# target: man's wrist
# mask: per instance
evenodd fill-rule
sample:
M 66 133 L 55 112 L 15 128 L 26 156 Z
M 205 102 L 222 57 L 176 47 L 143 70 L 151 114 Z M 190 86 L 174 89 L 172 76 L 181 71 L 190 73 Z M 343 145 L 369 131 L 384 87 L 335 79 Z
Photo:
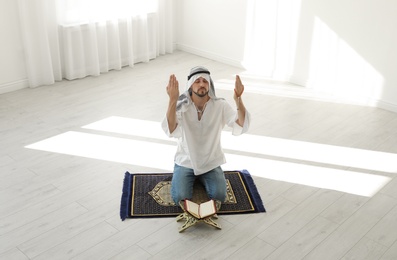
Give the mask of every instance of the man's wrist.
M 177 98 L 176 100 L 172 99 L 169 99 L 169 105 L 176 105 L 177 103 Z
M 240 96 L 236 97 L 238 96 L 235 97 L 235 101 L 236 105 L 238 111 L 239 110 L 241 102 L 241 97 Z

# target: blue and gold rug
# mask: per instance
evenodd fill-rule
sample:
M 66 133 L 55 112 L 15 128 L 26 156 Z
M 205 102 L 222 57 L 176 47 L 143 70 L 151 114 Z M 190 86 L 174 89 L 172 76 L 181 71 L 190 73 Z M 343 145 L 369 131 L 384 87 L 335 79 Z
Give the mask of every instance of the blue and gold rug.
M 157 217 L 176 216 L 183 212 L 180 207 L 175 205 L 171 198 L 170 191 L 172 173 L 137 173 L 133 174 L 126 172 L 125 174 L 121 201 L 120 214 L 121 219 L 140 217 Z M 225 171 L 225 177 L 227 181 L 227 199 L 222 205 L 219 214 L 233 214 L 266 212 L 252 177 L 248 171 L 244 170 L 242 171 Z M 200 202 L 208 200 L 203 186 L 197 182 L 194 187 L 193 201 Z

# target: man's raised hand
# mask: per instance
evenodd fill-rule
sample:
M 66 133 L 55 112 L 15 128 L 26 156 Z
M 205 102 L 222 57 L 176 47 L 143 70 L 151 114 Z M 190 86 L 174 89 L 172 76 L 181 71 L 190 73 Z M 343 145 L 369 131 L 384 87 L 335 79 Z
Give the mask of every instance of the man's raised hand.
M 169 94 L 170 100 L 171 100 L 176 102 L 179 96 L 179 84 L 177 80 L 175 75 L 173 73 L 171 76 L 170 74 L 169 82 L 166 88 L 167 92 L 168 96 Z
M 234 92 L 234 99 L 236 100 L 243 94 L 244 90 L 244 85 L 243 85 L 241 80 L 239 76 L 240 75 L 236 75 L 236 78 Z

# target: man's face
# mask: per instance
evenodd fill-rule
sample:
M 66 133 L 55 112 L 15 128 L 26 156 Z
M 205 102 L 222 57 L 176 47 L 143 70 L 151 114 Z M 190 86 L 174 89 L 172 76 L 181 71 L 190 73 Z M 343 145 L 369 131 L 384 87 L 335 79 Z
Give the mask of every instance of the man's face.
M 193 83 L 191 87 L 193 91 L 194 92 L 198 94 L 198 95 L 203 97 L 204 96 L 208 93 L 209 89 L 209 83 L 205 78 L 201 77 L 198 77 Z

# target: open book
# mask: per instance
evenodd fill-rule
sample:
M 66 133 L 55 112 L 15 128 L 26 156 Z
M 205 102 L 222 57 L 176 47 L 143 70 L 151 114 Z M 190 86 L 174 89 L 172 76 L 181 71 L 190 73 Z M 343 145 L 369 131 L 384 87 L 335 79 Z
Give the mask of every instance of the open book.
M 198 219 L 202 219 L 213 215 L 216 214 L 216 205 L 214 200 L 210 200 L 206 202 L 199 204 L 196 203 L 189 200 L 185 200 L 184 204 L 185 208 L 185 210 Z

